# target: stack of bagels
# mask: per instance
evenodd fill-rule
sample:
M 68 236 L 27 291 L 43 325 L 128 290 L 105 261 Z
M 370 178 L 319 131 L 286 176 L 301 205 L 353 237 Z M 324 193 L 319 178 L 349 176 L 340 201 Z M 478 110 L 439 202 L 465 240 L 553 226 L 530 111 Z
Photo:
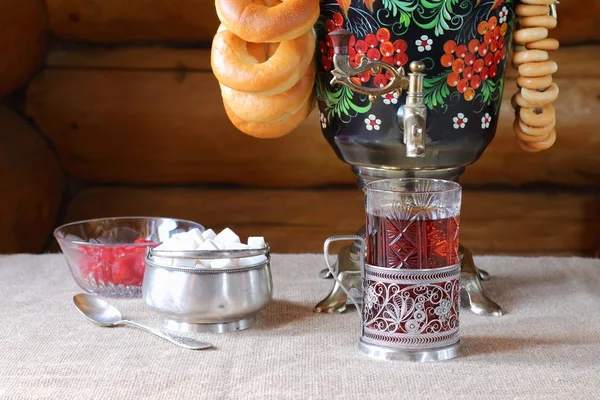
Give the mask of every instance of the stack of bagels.
M 553 81 L 552 76 L 557 70 L 557 63 L 549 59 L 548 51 L 556 50 L 559 46 L 558 40 L 548 37 L 549 30 L 555 27 L 557 23 L 556 18 L 550 14 L 550 7 L 556 0 L 522 0 L 522 4 L 517 5 L 515 11 L 518 18 L 519 29 L 514 33 L 515 51 L 513 57 L 513 64 L 518 68 L 519 76 L 517 82 L 520 89 L 513 97 L 512 104 L 516 112 L 515 120 L 513 128 L 520 147 L 526 151 L 537 152 L 551 147 L 556 141 L 555 123 L 556 124 L 555 110 L 552 104 L 557 98 L 559 91 L 558 86 Z
M 287 0 L 283 3 L 273 0 L 274 5 L 254 0 L 216 0 L 216 8 L 221 24 L 213 40 L 211 54 L 211 63 L 213 72 L 219 82 L 224 105 L 227 115 L 236 128 L 249 135 L 260 138 L 274 138 L 283 136 L 291 132 L 306 119 L 314 106 L 314 85 L 315 71 L 313 61 L 315 46 L 315 37 L 313 26 L 319 16 L 319 0 Z

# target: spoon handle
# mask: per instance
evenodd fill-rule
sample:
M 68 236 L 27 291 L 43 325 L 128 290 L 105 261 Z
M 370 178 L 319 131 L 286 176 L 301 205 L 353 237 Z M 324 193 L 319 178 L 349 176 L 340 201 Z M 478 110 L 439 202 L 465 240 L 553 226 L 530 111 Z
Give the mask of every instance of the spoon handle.
M 119 324 L 132 326 L 142 330 L 144 330 L 171 342 L 181 347 L 193 350 L 198 350 L 207 349 L 213 347 L 212 344 L 206 342 L 202 342 L 194 339 L 175 335 L 158 330 L 148 326 L 131 321 L 127 320 L 122 320 Z

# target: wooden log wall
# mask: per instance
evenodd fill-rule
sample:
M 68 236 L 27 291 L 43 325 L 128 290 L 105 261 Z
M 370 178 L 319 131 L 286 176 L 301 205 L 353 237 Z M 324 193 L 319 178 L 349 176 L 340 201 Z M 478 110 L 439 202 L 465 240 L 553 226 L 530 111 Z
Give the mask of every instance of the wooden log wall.
M 11 96 L 31 78 L 44 58 L 48 24 L 46 10 L 43 0 L 0 0 L 0 192 L 0 253 L 21 252 L 36 252 L 45 247 L 57 222 L 62 203 L 65 180 L 57 157 L 47 142 L 34 128 L 31 123 L 17 113 L 2 104 L 15 102 L 7 100 L 7 96 Z
M 361 212 L 345 219 L 334 211 L 336 202 L 349 202 L 360 211 L 361 195 L 352 188 L 322 195 L 313 188 L 331 185 L 355 185 L 348 166 L 339 161 L 321 135 L 316 111 L 296 132 L 279 140 L 258 140 L 241 134 L 228 122 L 221 105 L 218 86 L 210 70 L 209 43 L 219 24 L 211 0 L 45 0 L 50 30 L 56 39 L 45 57 L 45 68 L 30 84 L 27 90 L 26 112 L 56 147 L 62 165 L 73 179 L 97 186 L 77 193 L 68 211 L 66 220 L 142 212 L 187 217 L 219 227 L 232 224 L 244 233 L 272 235 L 278 251 L 318 251 L 324 236 L 356 229 Z M 560 66 L 555 78 L 562 92 L 556 104 L 559 139 L 552 150 L 535 154 L 524 153 L 516 146 L 511 129 L 513 114 L 508 100 L 514 91 L 515 72 L 509 71 L 497 136 L 479 161 L 468 168 L 461 182 L 467 187 L 483 187 L 464 196 L 470 210 L 466 213 L 463 233 L 479 252 L 522 254 L 596 254 L 600 245 L 600 194 L 600 139 L 597 128 L 600 122 L 600 30 L 600 2 L 563 2 L 559 6 L 559 27 L 551 33 L 561 41 L 562 47 L 554 56 Z M 207 184 L 241 185 L 246 188 L 270 187 L 270 191 L 159 188 L 155 185 L 203 185 Z M 553 218 L 558 215 L 571 240 L 560 240 Z M 519 188 L 531 184 L 543 191 L 521 193 Z M 131 188 L 131 185 L 152 185 L 152 189 Z M 511 215 L 499 221 L 499 210 Z M 522 228 L 514 227 L 522 215 Z M 209 206 L 202 199 L 217 202 Z M 219 202 L 221 196 L 231 199 Z
M 27 82 L 42 59 L 45 50 L 47 21 L 45 8 L 42 0 L 0 0 L 0 99 Z
M 18 115 L 4 107 L 0 107 L 0 190 L 2 194 L 0 198 L 1 219 L 0 230 L 0 253 L 19 252 L 36 252 L 48 245 L 48 240 L 56 223 L 62 200 L 65 181 L 57 159 L 48 145 L 32 127 Z

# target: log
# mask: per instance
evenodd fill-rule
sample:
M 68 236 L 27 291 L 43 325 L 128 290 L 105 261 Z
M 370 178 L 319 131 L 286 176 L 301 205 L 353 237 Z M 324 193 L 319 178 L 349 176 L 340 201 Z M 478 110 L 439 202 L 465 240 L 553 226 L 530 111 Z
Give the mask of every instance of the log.
M 217 230 L 229 227 L 238 233 L 245 240 L 246 236 L 264 235 L 275 253 L 321 253 L 324 239 L 332 235 L 354 233 L 364 222 L 363 195 L 358 189 L 332 190 L 212 190 L 203 189 L 99 187 L 82 191 L 71 201 L 66 218 L 67 222 L 84 219 L 110 216 L 143 215 L 156 215 L 190 219 Z M 489 191 L 479 190 L 465 190 L 461 218 L 461 241 L 479 254 L 546 255 L 595 255 L 600 249 L 600 194 L 585 194 Z
M 41 252 L 49 240 L 61 206 L 65 184 L 63 174 L 56 157 L 47 144 L 27 122 L 13 112 L 4 107 L 0 107 L 0 192 L 0 207 L 2 211 L 2 222 L 0 226 L 0 253 L 27 252 Z
M 112 43 L 117 42 L 150 41 L 202 42 L 210 42 L 219 25 L 213 2 L 208 0 L 131 0 L 127 1 L 117 0 L 45 0 L 49 15 L 51 33 L 63 39 L 81 42 Z
M 219 25 L 213 1 L 205 0 L 136 0 L 132 1 L 112 0 L 45 0 L 49 14 L 51 32 L 64 40 L 95 42 L 168 41 L 190 42 L 211 40 Z M 588 42 L 600 39 L 600 31 L 596 28 L 600 23 L 600 3 L 594 1 L 586 2 L 564 1 L 558 6 L 559 24 L 552 32 L 552 36 L 558 38 L 563 44 Z
M 123 70 L 159 70 L 190 72 L 211 72 L 210 50 L 205 49 L 173 48 L 161 46 L 137 46 L 133 47 L 102 48 L 94 47 L 59 48 L 51 49 L 46 53 L 45 65 L 49 68 L 72 69 L 100 69 Z M 565 47 L 551 54 L 551 58 L 558 63 L 559 69 L 554 77 L 567 79 L 588 77 L 595 78 L 600 77 L 600 73 L 594 66 L 600 64 L 600 45 L 589 45 L 585 46 L 577 46 Z M 518 74 L 514 66 L 510 65 L 506 76 L 516 78 Z
M 32 75 L 43 57 L 46 39 L 47 18 L 42 0 L 0 0 L 0 98 L 23 85 Z
M 564 1 L 557 5 L 558 23 L 557 27 L 551 30 L 549 36 L 556 38 L 560 41 L 562 45 L 569 44 L 577 44 L 593 42 L 600 40 L 600 29 L 597 28 L 600 26 L 600 2 L 596 1 L 586 1 L 585 3 L 577 2 L 568 2 Z
M 27 95 L 27 111 L 55 145 L 64 167 L 76 178 L 94 182 L 135 183 L 231 183 L 255 186 L 306 186 L 355 183 L 347 165 L 338 160 L 321 135 L 316 111 L 295 132 L 282 139 L 263 141 L 243 135 L 232 126 L 224 114 L 216 81 L 208 70 L 207 52 L 169 49 L 153 50 L 141 48 L 111 52 L 102 51 L 100 57 L 92 51 L 52 53 L 47 57 L 52 68 L 46 70 L 31 83 Z M 517 185 L 542 182 L 567 185 L 600 187 L 600 142 L 596 129 L 600 121 L 600 71 L 589 67 L 600 61 L 599 46 L 590 45 L 560 50 L 555 57 L 561 65 L 556 77 L 562 91 L 557 102 L 559 140 L 552 150 L 531 155 L 518 149 L 512 134 L 513 113 L 508 100 L 515 90 L 514 79 L 507 80 L 497 137 L 478 162 L 467 169 L 463 182 L 467 184 L 502 184 Z M 100 63 L 101 68 L 93 68 L 90 60 Z M 172 69 L 172 65 L 184 65 L 179 69 Z

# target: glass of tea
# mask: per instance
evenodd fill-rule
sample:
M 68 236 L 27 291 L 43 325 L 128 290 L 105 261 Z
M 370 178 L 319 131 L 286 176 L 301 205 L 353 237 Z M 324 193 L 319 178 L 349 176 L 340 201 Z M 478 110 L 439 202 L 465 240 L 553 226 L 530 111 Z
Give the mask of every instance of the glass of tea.
M 362 265 L 362 306 L 360 311 L 362 326 L 359 347 L 362 353 L 379 358 L 424 361 L 439 361 L 457 357 L 460 349 L 459 326 L 460 263 L 459 254 L 459 229 L 462 187 L 456 182 L 431 179 L 407 178 L 371 181 L 365 185 L 366 237 L 350 235 L 329 238 L 325 244 L 326 260 L 330 242 L 340 240 L 360 240 L 363 246 Z
M 431 269 L 451 266 L 459 263 L 458 249 L 459 245 L 459 228 L 461 201 L 461 186 L 456 182 L 440 180 L 411 178 L 409 179 L 389 179 L 369 182 L 365 186 L 365 198 L 367 249 L 367 264 L 383 268 L 400 269 Z

